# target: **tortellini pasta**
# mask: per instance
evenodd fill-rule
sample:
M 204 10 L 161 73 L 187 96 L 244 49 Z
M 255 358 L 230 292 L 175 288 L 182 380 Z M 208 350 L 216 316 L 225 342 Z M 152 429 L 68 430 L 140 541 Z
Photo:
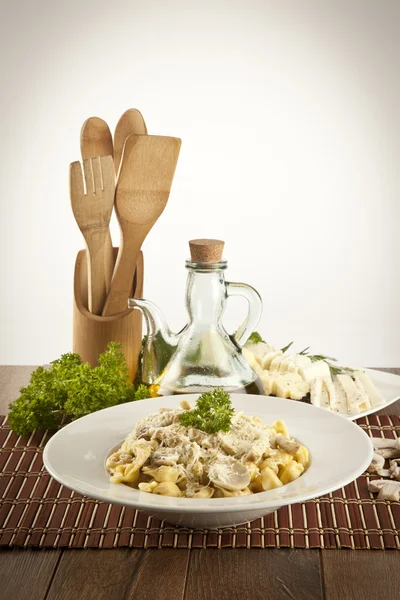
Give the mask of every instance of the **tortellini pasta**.
M 235 412 L 228 433 L 207 434 L 193 427 L 187 428 L 181 425 L 179 415 L 192 407 L 186 400 L 179 409 L 164 409 L 141 420 L 123 443 L 120 449 L 108 457 L 106 466 L 111 475 L 110 480 L 114 483 L 122 483 L 135 488 L 142 492 L 174 497 L 187 497 L 195 499 L 234 497 L 263 492 L 281 487 L 300 477 L 307 468 L 310 461 L 308 449 L 290 437 L 285 424 L 282 420 L 277 420 L 270 426 L 263 424 L 258 417 L 250 417 Z

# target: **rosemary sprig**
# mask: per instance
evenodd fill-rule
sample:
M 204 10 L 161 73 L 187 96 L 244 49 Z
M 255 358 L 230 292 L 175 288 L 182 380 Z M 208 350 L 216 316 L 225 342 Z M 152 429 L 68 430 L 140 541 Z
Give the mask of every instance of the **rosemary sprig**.
M 293 341 L 291 342 L 281 349 L 281 352 L 284 353 L 291 347 L 294 342 Z
M 312 362 L 321 361 L 325 362 L 328 366 L 332 375 L 336 375 L 349 373 L 354 371 L 354 369 L 337 365 L 332 365 L 331 361 L 338 363 L 336 358 L 320 354 L 310 355 L 308 351 L 310 347 L 307 347 L 298 354 L 300 354 L 308 357 Z

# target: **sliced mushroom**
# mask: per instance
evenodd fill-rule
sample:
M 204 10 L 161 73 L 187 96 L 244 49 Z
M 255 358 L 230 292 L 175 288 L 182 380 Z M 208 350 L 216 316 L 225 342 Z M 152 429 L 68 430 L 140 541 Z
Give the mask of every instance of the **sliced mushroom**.
M 372 439 L 373 445 L 375 449 L 388 448 L 396 448 L 396 449 L 400 450 L 400 438 L 396 438 L 390 439 L 378 437 L 372 437 Z
M 372 461 L 367 470 L 370 473 L 376 473 L 380 470 L 384 468 L 385 460 L 385 458 L 379 454 L 375 453 L 374 452 L 373 457 Z
M 400 438 L 392 439 L 372 437 L 372 441 L 376 453 L 380 455 L 386 459 L 389 458 L 400 458 Z
M 235 446 L 234 442 L 235 438 L 231 436 L 227 435 L 219 434 L 219 440 L 221 447 L 224 451 L 227 454 L 232 456 L 235 455 L 238 449 L 237 446 Z M 237 438 L 236 439 L 236 441 L 238 441 Z
M 377 471 L 377 473 L 380 477 L 384 477 L 389 478 L 390 476 L 390 470 L 388 469 L 381 469 Z
M 385 458 L 386 459 L 395 458 L 399 458 L 400 456 L 400 451 L 395 448 L 378 448 L 380 449 L 375 449 L 375 452 L 379 454 Z
M 226 458 L 228 459 L 215 461 L 209 468 L 208 475 L 211 481 L 218 487 L 233 491 L 238 490 L 242 490 L 248 486 L 250 482 L 250 474 L 247 468 L 240 462 L 233 458 Z
M 400 481 L 400 459 L 395 459 L 390 461 L 389 476 L 393 479 Z
M 300 446 L 300 444 L 294 440 L 289 439 L 282 434 L 278 434 L 276 437 L 276 443 L 280 448 L 293 455 L 299 450 Z
M 243 456 L 243 460 L 246 462 L 257 462 L 261 459 L 263 452 L 258 450 L 256 449 L 258 448 L 253 447 L 247 454 Z
M 378 495 L 378 498 L 393 501 L 400 501 L 400 482 L 394 481 L 386 481 L 385 485 L 381 489 Z
M 203 441 L 207 438 L 207 434 L 195 428 L 191 427 L 187 429 L 187 434 L 190 440 L 190 441 L 194 441 L 199 444 L 201 445 Z
M 370 492 L 375 493 L 380 491 L 388 482 L 388 481 L 384 479 L 381 479 L 377 480 L 372 480 L 368 482 L 368 488 Z

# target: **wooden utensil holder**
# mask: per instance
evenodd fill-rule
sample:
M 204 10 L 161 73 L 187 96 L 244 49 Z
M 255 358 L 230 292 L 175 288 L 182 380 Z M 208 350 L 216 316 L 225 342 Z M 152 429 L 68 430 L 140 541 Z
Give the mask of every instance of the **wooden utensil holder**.
M 137 369 L 142 339 L 142 315 L 138 310 L 129 309 L 116 315 L 106 317 L 94 315 L 88 311 L 88 288 L 86 250 L 82 250 L 78 253 L 75 265 L 74 282 L 73 331 L 73 351 L 81 355 L 83 362 L 87 362 L 93 367 L 98 364 L 98 355 L 105 351 L 108 343 L 112 341 L 121 343 L 123 352 L 128 364 L 130 379 L 134 379 Z M 143 255 L 140 253 L 133 279 L 132 297 L 143 298 Z M 114 248 L 114 257 L 115 259 L 119 248 Z

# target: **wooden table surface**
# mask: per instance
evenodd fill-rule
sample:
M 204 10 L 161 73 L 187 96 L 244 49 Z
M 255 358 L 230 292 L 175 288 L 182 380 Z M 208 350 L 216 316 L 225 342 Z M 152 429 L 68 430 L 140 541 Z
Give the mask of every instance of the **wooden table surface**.
M 143 600 L 262 600 L 373 600 L 377 599 L 394 600 L 400 597 L 400 551 L 348 550 L 234 549 L 156 549 L 152 550 L 130 549 L 97 550 L 93 549 L 42 550 L 13 548 L 2 550 L 0 554 L 0 600 L 127 600 L 139 598 Z M 33 367 L 25 366 L 4 367 L 0 368 L 0 414 L 7 412 L 8 403 L 17 397 L 19 388 L 27 384 Z M 377 414 L 400 414 L 399 401 Z M 381 369 L 399 374 L 400 369 Z

